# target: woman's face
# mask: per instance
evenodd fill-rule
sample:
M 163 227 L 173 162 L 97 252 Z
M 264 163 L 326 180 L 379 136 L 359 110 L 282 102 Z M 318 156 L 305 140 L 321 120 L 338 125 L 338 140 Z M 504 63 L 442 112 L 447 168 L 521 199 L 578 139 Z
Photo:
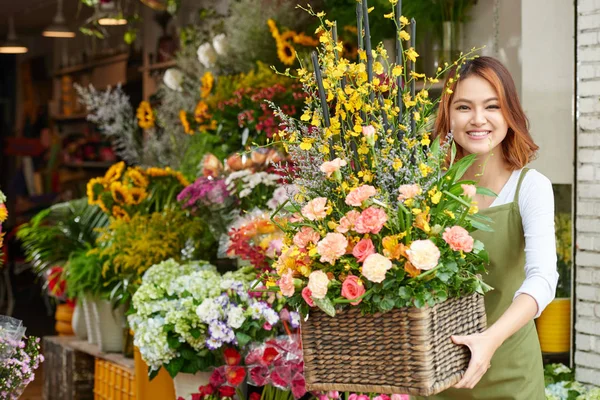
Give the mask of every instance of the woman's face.
M 463 150 L 465 155 L 474 154 L 484 155 L 495 149 L 507 137 L 508 125 L 500 108 L 500 104 L 497 93 L 490 83 L 476 74 L 460 81 L 455 90 L 450 110 L 451 127 L 454 139 Z

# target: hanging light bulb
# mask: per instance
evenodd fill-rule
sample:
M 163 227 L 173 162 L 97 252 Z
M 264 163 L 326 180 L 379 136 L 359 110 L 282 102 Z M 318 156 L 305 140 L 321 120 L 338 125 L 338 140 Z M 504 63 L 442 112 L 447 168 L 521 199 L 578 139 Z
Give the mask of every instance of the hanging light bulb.
M 13 17 L 11 15 L 9 18 L 9 27 L 6 41 L 0 43 L 0 54 L 22 54 L 27 52 L 28 48 L 22 43 L 18 40 L 15 32 L 14 25 Z
M 99 7 L 99 17 L 97 21 L 99 25 L 107 26 L 111 26 L 126 25 L 128 20 L 123 17 L 122 13 L 117 10 L 116 3 L 115 1 L 109 1 L 107 2 L 100 2 Z
M 52 24 L 43 31 L 42 35 L 46 37 L 63 38 L 75 38 L 75 33 L 66 25 L 64 16 L 62 10 L 63 0 L 57 0 L 57 11 L 54 17 Z

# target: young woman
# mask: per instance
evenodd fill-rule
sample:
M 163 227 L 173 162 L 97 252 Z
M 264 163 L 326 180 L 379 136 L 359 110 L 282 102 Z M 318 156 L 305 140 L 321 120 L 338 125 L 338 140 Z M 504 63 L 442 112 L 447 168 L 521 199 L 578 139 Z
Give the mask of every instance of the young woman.
M 541 351 L 533 319 L 539 316 L 554 297 L 557 281 L 554 220 L 554 203 L 551 183 L 545 176 L 535 170 L 526 168 L 538 149 L 528 130 L 528 122 L 520 104 L 512 77 L 500 62 L 490 57 L 479 57 L 466 63 L 455 77 L 451 87 L 452 93 L 443 93 L 434 134 L 444 137 L 451 131 L 457 147 L 458 155 L 477 154 L 477 160 L 466 173 L 464 179 L 474 180 L 499 195 L 495 198 L 479 195 L 474 196 L 480 212 L 493 220 L 494 233 L 476 231 L 472 235 L 484 243 L 490 255 L 489 274 L 483 279 L 495 289 L 484 296 L 489 327 L 481 334 L 451 337 L 455 344 L 469 346 L 472 356 L 467 372 L 455 387 L 429 399 L 545 400 Z

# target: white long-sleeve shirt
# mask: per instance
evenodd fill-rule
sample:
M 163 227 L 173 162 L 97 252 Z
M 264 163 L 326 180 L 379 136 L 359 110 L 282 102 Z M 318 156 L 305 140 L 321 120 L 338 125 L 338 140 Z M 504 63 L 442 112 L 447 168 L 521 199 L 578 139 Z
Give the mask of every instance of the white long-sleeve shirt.
M 524 293 L 534 298 L 538 306 L 537 318 L 545 308 L 554 298 L 558 279 L 554 219 L 554 197 L 551 183 L 549 179 L 534 169 L 529 169 L 522 182 L 518 202 L 525 239 L 525 280 L 514 296 Z M 513 171 L 511 176 L 490 207 L 499 206 L 513 201 L 515 196 L 519 178 L 522 170 Z

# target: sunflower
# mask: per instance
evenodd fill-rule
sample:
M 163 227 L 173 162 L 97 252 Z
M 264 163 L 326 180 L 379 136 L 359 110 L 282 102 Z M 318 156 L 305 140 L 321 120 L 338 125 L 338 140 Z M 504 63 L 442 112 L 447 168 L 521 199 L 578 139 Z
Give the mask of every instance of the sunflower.
M 208 112 L 208 105 L 202 100 L 197 103 L 194 113 L 194 117 L 196 121 L 196 122 L 201 123 L 205 121 L 210 119 L 211 115 Z
M 189 122 L 187 118 L 187 113 L 184 111 L 186 110 L 180 110 L 179 115 L 180 120 L 183 126 L 185 133 L 188 134 L 192 135 L 194 132 L 190 127 L 190 126 Z
M 148 129 L 154 127 L 155 121 L 154 113 L 148 101 L 142 101 L 138 107 L 136 116 L 137 116 L 139 126 L 144 129 Z
M 102 200 L 99 199 L 97 203 L 97 204 L 102 211 L 107 214 L 111 214 L 110 213 L 108 209 Z
M 286 42 L 289 40 L 294 38 L 297 34 L 295 31 L 286 31 L 281 35 L 279 40 L 278 41 L 282 42 Z
M 101 201 L 100 198 L 101 193 L 105 190 L 105 184 L 103 178 L 93 178 L 88 182 L 87 186 L 87 190 L 88 204 L 91 205 L 96 205 Z
M 5 204 L 4 203 L 0 203 L 0 223 L 4 222 L 7 218 L 8 216 L 8 212 Z
M 296 34 L 293 38 L 293 42 L 300 45 L 310 47 L 314 47 L 318 46 L 319 42 L 315 39 L 301 32 L 302 33 Z
M 283 64 L 288 65 L 293 65 L 296 60 L 296 52 L 293 46 L 287 42 L 278 41 L 277 46 L 277 53 L 280 60 Z
M 141 188 L 145 188 L 147 187 L 149 183 L 148 179 L 140 169 L 136 168 L 130 168 L 126 173 L 127 178 L 130 180 L 133 185 Z
M 211 92 L 213 88 L 214 82 L 214 77 L 210 71 L 208 71 L 202 76 L 201 81 L 202 86 L 201 89 L 201 96 L 202 98 L 206 98 Z
M 142 188 L 131 188 L 130 190 L 129 188 L 130 198 L 131 202 L 129 204 L 133 205 L 137 205 L 147 198 L 148 195 L 146 191 Z
M 130 217 L 126 210 L 119 206 L 115 205 L 112 208 L 112 215 L 117 219 L 121 219 L 125 221 L 129 221 Z
M 147 168 L 145 172 L 148 176 L 155 177 L 162 177 L 171 175 L 169 171 L 161 168 L 153 167 L 149 167 L 151 168 Z
M 182 186 L 186 187 L 190 185 L 190 182 L 184 177 L 182 173 L 177 171 L 173 171 L 172 176 L 174 176 L 179 182 Z
M 104 181 L 109 184 L 116 181 L 120 179 L 125 168 L 125 164 L 122 160 L 121 162 L 115 164 L 110 167 L 106 173 L 104 177 Z
M 125 186 L 120 182 L 112 182 L 110 186 L 111 193 L 113 198 L 116 203 L 123 204 L 131 204 L 131 195 L 129 191 L 126 186 Z
M 279 31 L 277 27 L 276 23 L 273 19 L 269 19 L 267 22 L 268 25 L 271 33 L 273 37 L 275 40 L 279 40 L 280 36 Z

